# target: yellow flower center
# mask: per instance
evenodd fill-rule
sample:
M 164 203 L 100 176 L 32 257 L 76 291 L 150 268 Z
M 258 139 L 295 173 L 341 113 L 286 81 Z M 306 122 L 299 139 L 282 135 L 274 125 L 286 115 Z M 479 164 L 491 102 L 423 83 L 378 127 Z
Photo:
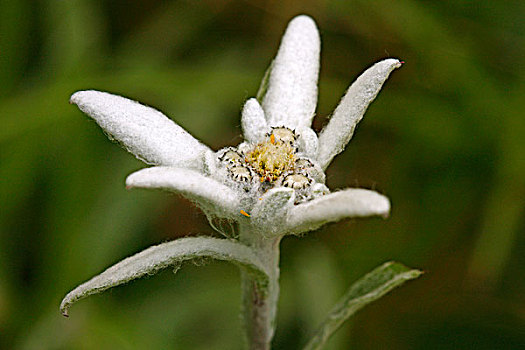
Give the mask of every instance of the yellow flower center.
M 245 161 L 260 177 L 262 182 L 266 181 L 271 182 L 276 180 L 285 172 L 293 170 L 296 158 L 295 153 L 295 149 L 287 143 L 276 141 L 274 137 L 271 137 L 269 141 L 257 145 L 251 152 L 247 153 Z

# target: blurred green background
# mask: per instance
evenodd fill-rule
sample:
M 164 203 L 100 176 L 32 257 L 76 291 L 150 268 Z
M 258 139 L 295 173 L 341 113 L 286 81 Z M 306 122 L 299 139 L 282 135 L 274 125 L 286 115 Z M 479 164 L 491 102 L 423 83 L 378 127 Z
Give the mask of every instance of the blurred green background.
M 181 197 L 159 192 L 125 191 L 124 177 L 145 165 L 108 140 L 95 123 L 67 102 L 75 90 L 94 88 L 123 95 L 160 109 L 215 150 L 241 141 L 239 115 L 243 101 L 254 95 L 265 70 L 275 53 L 288 20 L 304 12 L 317 20 L 323 42 L 319 105 L 314 126 L 319 131 L 351 81 L 373 62 L 392 56 L 407 61 L 403 68 L 394 72 L 358 129 L 347 150 L 335 159 L 326 176 L 331 189 L 355 186 L 375 189 L 391 197 L 393 208 L 390 219 L 356 220 L 332 224 L 302 238 L 285 238 L 282 247 L 282 292 L 274 349 L 298 349 L 351 282 L 386 260 L 394 259 L 427 272 L 421 279 L 411 282 L 358 313 L 331 341 L 329 349 L 525 349 L 525 113 L 525 1 L 342 1 L 247 1 L 1 0 L 0 11 L 0 349 L 239 349 L 243 346 L 239 307 L 240 293 L 237 267 L 225 263 L 187 264 L 174 277 L 170 270 L 81 301 L 71 309 L 69 320 L 59 315 L 58 304 L 66 292 L 110 265 L 153 244 L 187 235 L 214 234 L 200 211 Z

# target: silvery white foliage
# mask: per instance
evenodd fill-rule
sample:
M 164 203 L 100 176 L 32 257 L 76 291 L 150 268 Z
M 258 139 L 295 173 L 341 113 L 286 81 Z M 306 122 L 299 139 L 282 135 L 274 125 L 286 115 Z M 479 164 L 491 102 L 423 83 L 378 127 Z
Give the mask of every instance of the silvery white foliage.
M 343 150 L 351 138 L 357 125 L 363 117 L 369 105 L 375 98 L 379 92 L 383 84 L 394 69 L 401 67 L 402 63 L 396 59 L 387 59 L 377 63 L 367 70 L 352 84 L 336 109 L 328 124 L 322 131 L 319 137 L 319 141 L 320 145 L 319 149 L 318 160 L 324 170 L 326 169 L 334 157 Z
M 104 92 L 90 90 L 77 92 L 71 96 L 70 102 L 77 105 L 85 113 L 92 117 L 111 138 L 117 140 L 130 152 L 147 164 L 189 168 L 202 170 L 202 159 L 205 153 L 210 152 L 209 148 L 203 145 L 178 125 L 158 111 L 131 100 Z
M 334 222 L 349 217 L 364 217 L 378 215 L 386 217 L 390 209 L 390 202 L 386 197 L 373 191 L 364 189 L 348 189 L 336 192 L 322 196 L 317 199 L 291 208 L 289 212 L 286 223 L 287 227 L 282 229 L 298 233 L 317 228 L 328 222 Z
M 193 170 L 162 166 L 141 169 L 126 178 L 126 184 L 127 188 L 139 188 L 160 189 L 179 193 L 198 203 L 206 210 L 210 210 L 216 212 L 219 216 L 230 217 L 235 216 L 239 213 L 240 207 L 240 197 L 235 190 L 213 179 Z M 215 191 L 209 191 L 210 187 Z
M 268 283 L 268 274 L 264 266 L 250 248 L 233 241 L 208 237 L 189 237 L 153 246 L 114 265 L 95 277 L 77 287 L 65 296 L 60 306 L 61 312 L 67 317 L 69 306 L 81 299 L 93 294 L 99 293 L 110 288 L 158 271 L 169 266 L 176 266 L 185 261 L 200 258 L 210 258 L 233 262 L 255 277 L 262 286 Z
M 179 240 L 154 247 L 123 261 L 69 293 L 63 303 L 64 310 L 76 300 L 157 270 L 175 262 L 198 256 L 205 256 L 235 262 L 269 278 L 270 305 L 264 302 L 253 307 L 267 308 L 258 313 L 253 327 L 273 327 L 278 288 L 278 245 L 280 238 L 287 234 L 298 234 L 315 229 L 326 223 L 354 217 L 387 216 L 391 207 L 388 198 L 371 190 L 349 189 L 331 193 L 325 183 L 324 171 L 335 156 L 346 146 L 369 104 L 373 101 L 392 70 L 402 65 L 397 59 L 387 59 L 376 64 L 364 72 L 350 87 L 327 125 L 318 136 L 311 126 L 317 102 L 317 83 L 319 71 L 320 38 L 314 21 L 306 16 L 298 16 L 291 21 L 284 35 L 276 57 L 266 74 L 257 99 L 248 99 L 242 111 L 241 123 L 245 141 L 236 147 L 230 147 L 213 152 L 157 110 L 122 97 L 99 91 L 79 91 L 70 100 L 98 123 L 102 129 L 137 157 L 154 166 L 132 173 L 125 182 L 129 188 L 162 189 L 178 193 L 194 201 L 211 219 L 218 218 L 238 223 L 243 232 L 238 243 L 223 239 Z M 264 342 L 270 342 L 274 328 L 257 332 Z M 191 244 L 191 253 L 185 250 Z
M 312 159 L 317 159 L 317 155 L 319 144 L 318 138 L 316 133 L 309 127 L 303 127 L 297 129 L 298 137 L 298 146 L 303 152 L 305 157 Z
M 256 229 L 259 234 L 269 237 L 278 235 L 283 233 L 282 229 L 285 225 L 287 221 L 287 215 L 289 211 L 294 205 L 295 194 L 293 189 L 288 188 L 274 188 L 265 193 L 253 208 L 252 213 L 255 231 Z
M 308 16 L 298 16 L 291 21 L 284 35 L 278 52 L 268 76 L 268 86 L 262 103 L 268 122 L 271 126 L 279 126 L 283 125 L 293 129 L 299 127 L 310 127 L 317 103 L 317 84 L 320 62 L 320 37 L 315 22 Z
M 270 130 L 270 129 L 266 121 L 264 111 L 255 98 L 252 98 L 245 102 L 242 112 L 241 124 L 244 138 L 247 142 L 255 144 L 259 143 L 264 141 L 265 136 Z

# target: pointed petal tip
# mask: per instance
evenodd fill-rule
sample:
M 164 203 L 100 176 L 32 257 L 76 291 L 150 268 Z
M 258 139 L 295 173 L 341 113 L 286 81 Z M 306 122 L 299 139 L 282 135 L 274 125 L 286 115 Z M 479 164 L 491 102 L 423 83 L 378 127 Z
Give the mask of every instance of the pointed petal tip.
M 253 108 L 260 105 L 258 101 L 255 97 L 252 97 L 247 100 L 246 100 L 245 104 L 243 108 Z
M 60 307 L 60 311 L 62 315 L 63 316 L 67 318 L 69 317 L 69 307 L 67 305 L 66 301 L 67 295 L 62 301 Z
M 296 35 L 301 35 L 303 40 L 309 40 L 311 43 L 311 49 L 315 49 L 314 51 L 320 51 L 320 36 L 318 28 L 316 23 L 313 18 L 306 15 L 300 15 L 293 18 L 289 23 L 285 32 L 285 35 L 293 36 L 297 38 Z
M 395 58 L 388 58 L 378 62 L 378 64 L 383 65 L 386 67 L 393 69 L 396 69 L 402 67 L 402 65 L 406 62 Z
M 389 198 L 386 196 L 373 190 L 366 189 L 362 188 L 356 188 L 354 189 L 347 189 L 352 192 L 348 192 L 353 194 L 354 198 L 359 199 L 361 206 L 362 212 L 362 216 L 377 216 L 386 219 L 390 216 L 391 204 Z
M 383 196 L 384 200 L 383 207 L 384 207 L 383 214 L 380 216 L 384 219 L 385 219 L 389 218 L 391 209 L 391 204 L 389 198 L 385 196 Z
M 384 219 L 386 219 L 390 216 L 391 204 L 389 198 L 384 195 L 371 190 L 367 190 L 363 189 L 363 194 L 369 197 L 370 205 L 370 211 L 375 213 L 375 215 L 379 216 Z
M 100 100 L 105 98 L 114 99 L 114 98 L 124 100 L 128 100 L 136 104 L 140 104 L 135 101 L 119 95 L 115 95 L 111 93 L 107 92 L 90 89 L 91 90 L 80 90 L 73 93 L 70 98 L 70 103 L 78 105 L 97 102 L 100 102 Z M 149 108 L 154 109 L 148 106 L 145 107 Z
M 383 209 L 382 214 L 379 214 L 379 215 L 381 218 L 386 220 L 387 219 L 390 217 L 390 212 L 391 206 L 390 208 L 390 203 L 387 198 L 387 202 Z
M 120 99 L 126 99 L 126 98 L 106 92 L 95 90 L 80 90 L 73 93 L 70 98 L 69 102 L 76 105 L 80 108 L 84 106 L 88 106 L 94 103 L 98 103 L 105 98 L 111 98 L 116 97 Z M 136 103 L 135 101 L 132 102 Z
M 259 117 L 261 114 L 264 119 L 264 112 L 258 100 L 257 99 L 252 97 L 252 98 L 247 99 L 242 109 L 242 113 L 245 114 L 249 114 L 250 118 L 251 119 L 255 118 L 252 116 L 256 115 L 255 116 Z
M 126 190 L 130 190 L 130 189 L 134 188 L 133 183 L 134 175 L 137 173 L 135 172 L 129 175 L 128 175 L 125 181 L 125 186 Z
M 311 17 L 307 15 L 303 14 L 295 17 L 289 22 L 289 27 L 294 26 L 298 26 L 306 28 L 309 27 L 313 29 L 317 30 L 317 26 L 315 20 Z
M 70 104 L 78 104 L 78 102 L 80 98 L 81 94 L 85 91 L 78 91 L 74 93 L 73 93 L 70 98 L 69 101 Z
M 103 94 L 105 93 L 99 91 L 93 90 L 81 90 L 72 94 L 69 100 L 70 104 L 75 104 L 77 105 L 86 99 L 96 94 Z
M 148 170 L 146 169 L 154 169 L 158 167 L 152 167 L 150 168 L 144 168 L 134 172 L 127 176 L 126 180 L 125 181 L 125 186 L 126 190 L 131 190 L 145 186 L 146 186 L 153 180 L 147 176 Z M 146 174 L 146 176 L 143 175 Z

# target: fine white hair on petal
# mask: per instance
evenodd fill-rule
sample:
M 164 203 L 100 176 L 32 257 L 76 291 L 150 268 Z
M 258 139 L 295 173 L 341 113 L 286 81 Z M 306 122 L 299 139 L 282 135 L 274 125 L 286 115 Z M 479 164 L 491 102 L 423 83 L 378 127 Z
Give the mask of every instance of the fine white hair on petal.
M 217 154 L 213 152 L 207 152 L 204 157 L 204 167 L 203 171 L 204 175 L 210 176 L 216 178 L 218 174 L 218 161 Z
M 74 303 L 91 295 L 103 292 L 108 289 L 147 275 L 152 275 L 165 268 L 172 266 L 177 266 L 185 261 L 194 259 L 207 258 L 233 262 L 253 276 L 256 282 L 265 290 L 269 282 L 268 272 L 265 265 L 261 262 L 257 254 L 250 248 L 243 244 L 228 240 L 209 237 L 187 237 L 156 245 L 123 260 L 86 282 L 80 285 L 66 295 L 61 303 L 60 308 L 64 316 L 68 316 L 68 310 Z
M 317 83 L 319 71 L 320 39 L 315 22 L 308 16 L 302 15 L 295 18 L 290 22 L 281 42 L 277 55 L 272 64 L 267 90 L 262 103 L 269 126 L 286 126 L 293 129 L 302 126 L 309 127 L 313 119 L 317 102 Z
M 326 169 L 334 157 L 338 154 L 343 151 L 346 145 L 350 140 L 358 123 L 361 120 L 369 105 L 376 97 L 384 83 L 394 69 L 402 66 L 401 62 L 396 59 L 386 59 L 375 64 L 360 75 L 354 83 L 349 88 L 334 112 L 329 122 L 321 132 L 319 138 L 319 152 L 318 159 L 322 168 Z
M 345 218 L 379 216 L 385 217 L 389 214 L 390 208 L 390 203 L 388 198 L 374 191 L 363 189 L 347 189 L 342 191 L 331 193 L 293 207 L 290 211 L 287 218 L 287 225 L 293 233 L 300 233 L 316 229 L 326 223 L 331 222 L 338 221 Z
M 299 150 L 300 153 L 304 153 L 309 158 L 317 159 L 318 147 L 318 138 L 316 133 L 309 127 L 302 127 L 295 130 L 298 135 L 297 141 Z
M 109 136 L 119 142 L 130 152 L 140 159 L 149 164 L 190 168 L 201 170 L 203 166 L 203 157 L 206 152 L 211 152 L 207 146 L 203 145 L 181 127 L 157 110 L 134 101 L 123 97 L 100 91 L 89 90 L 77 92 L 71 96 L 70 102 L 76 104 L 85 113 L 94 119 Z
M 295 199 L 295 193 L 293 189 L 280 187 L 268 190 L 256 203 L 251 213 L 252 221 L 255 223 L 254 228 L 259 229 L 263 235 L 270 236 L 276 236 L 283 233 L 283 227 L 284 229 L 283 220 L 285 220 L 287 211 L 292 207 Z
M 245 104 L 242 111 L 241 123 L 243 132 L 244 139 L 251 143 L 255 144 L 264 141 L 266 135 L 269 131 L 269 128 L 267 124 L 263 110 L 259 103 L 255 98 L 250 98 Z
M 237 192 L 223 184 L 196 171 L 185 169 L 159 166 L 143 169 L 133 173 L 126 178 L 126 186 L 129 188 L 138 188 L 161 189 L 179 193 L 188 198 L 194 201 L 208 211 L 219 216 L 236 217 L 239 212 L 239 196 Z

